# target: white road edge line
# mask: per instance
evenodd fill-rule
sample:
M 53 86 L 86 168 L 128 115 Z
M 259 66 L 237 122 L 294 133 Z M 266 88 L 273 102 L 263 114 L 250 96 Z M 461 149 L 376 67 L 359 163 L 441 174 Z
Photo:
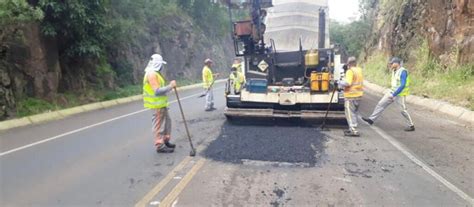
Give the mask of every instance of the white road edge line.
M 378 127 L 369 125 L 370 129 L 371 128 L 396 148 L 406 156 L 412 161 L 423 169 L 429 174 L 444 185 L 463 199 L 467 201 L 469 205 L 474 206 L 474 199 L 471 197 L 466 193 L 450 182 L 443 177 L 432 169 L 420 159 L 417 158 L 414 154 L 410 153 L 406 147 L 401 143 Z
M 144 112 L 150 110 L 148 109 L 145 109 L 127 114 L 110 119 L 94 124 L 87 126 L 71 131 L 52 137 L 36 142 L 20 147 L 13 149 L 0 153 L 0 157 L 22 150 L 38 145 L 54 140 L 73 134 L 79 132 L 98 126 L 114 121 L 120 119 L 127 117 Z M 203 93 L 199 93 L 193 95 L 187 96 L 180 99 L 180 100 L 184 100 L 201 95 Z M 169 104 L 172 104 L 177 102 L 177 100 L 173 100 L 175 101 L 170 101 Z M 213 89 L 216 90 L 221 88 L 223 87 L 221 87 Z

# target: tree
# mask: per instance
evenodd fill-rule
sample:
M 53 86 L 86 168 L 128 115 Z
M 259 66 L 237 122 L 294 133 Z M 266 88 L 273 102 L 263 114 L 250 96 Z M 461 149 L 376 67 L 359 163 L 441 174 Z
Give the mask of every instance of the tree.
M 221 7 L 221 3 L 214 3 L 209 0 L 194 0 L 190 12 L 190 16 L 194 18 L 197 24 L 207 33 L 220 36 L 224 35 L 228 30 L 230 23 L 229 17 L 227 12 L 227 8 Z
M 7 38 L 8 38 L 15 34 L 18 29 L 22 27 L 26 23 L 34 21 L 40 21 L 43 17 L 43 12 L 39 9 L 32 6 L 27 3 L 26 0 L 2 0 L 0 3 L 0 47 L 3 47 Z
M 192 1 L 190 0 L 177 0 L 177 3 L 179 7 L 186 11 L 189 11 L 190 10 L 192 5 Z
M 350 56 L 359 56 L 363 50 L 366 42 L 367 42 L 367 37 L 370 37 L 371 28 L 371 24 L 366 20 L 362 19 L 345 24 L 340 23 L 334 20 L 330 20 L 330 32 L 331 42 L 339 44 L 345 48 L 346 48 Z
M 109 25 L 106 18 L 107 14 L 108 1 L 104 0 L 85 1 L 79 0 L 70 0 L 66 1 L 60 0 L 40 0 L 39 5 L 45 13 L 45 17 L 42 26 L 42 30 L 44 34 L 57 37 L 61 44 L 60 53 L 65 54 L 69 57 L 84 57 L 88 56 L 99 57 L 103 54 L 104 43 L 111 37 L 106 32 Z

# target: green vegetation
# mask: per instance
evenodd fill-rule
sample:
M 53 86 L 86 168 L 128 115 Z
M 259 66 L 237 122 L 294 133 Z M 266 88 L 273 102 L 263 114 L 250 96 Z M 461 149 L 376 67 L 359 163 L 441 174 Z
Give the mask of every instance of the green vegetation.
M 43 17 L 43 13 L 41 10 L 30 5 L 24 0 L 10 0 L 6 1 L 0 1 L 0 25 L 4 26 L 25 23 L 30 21 L 41 20 Z
M 129 85 L 123 87 L 112 90 L 90 90 L 83 92 L 81 96 L 72 93 L 60 94 L 57 96 L 63 97 L 63 103 L 58 103 L 58 101 L 53 102 L 49 102 L 41 99 L 33 98 L 27 98 L 21 99 L 17 104 L 17 113 L 18 117 L 24 117 L 46 112 L 64 109 L 81 105 L 93 102 L 98 102 L 111 100 L 138 95 L 142 94 L 142 85 Z M 199 80 L 181 79 L 177 79 L 179 86 L 184 86 L 199 83 Z M 95 97 L 92 101 L 90 97 Z
M 412 94 L 442 100 L 474 110 L 474 93 L 470 92 L 474 90 L 474 64 L 462 65 L 457 63 L 457 48 L 453 48 L 450 54 L 442 61 L 440 61 L 431 55 L 427 42 L 423 38 L 419 38 L 420 45 L 414 48 L 413 46 L 402 48 L 385 48 L 385 51 L 375 50 L 369 52 L 374 46 L 379 35 L 377 28 L 381 28 L 382 25 L 400 21 L 399 19 L 403 12 L 403 7 L 406 6 L 407 0 L 360 0 L 360 7 L 361 15 L 359 20 L 347 24 L 343 24 L 333 21 L 330 22 L 330 32 L 332 43 L 339 43 L 345 48 L 349 55 L 358 57 L 366 61 L 360 64 L 364 67 L 364 75 L 366 79 L 378 85 L 386 87 L 390 87 L 390 82 L 391 74 L 388 67 L 389 53 L 401 56 L 407 60 L 405 66 L 409 71 L 411 79 L 411 90 Z M 376 10 L 381 18 L 375 20 Z
M 470 92 L 474 90 L 474 64 L 466 65 L 462 65 L 452 64 L 445 66 L 441 64 L 429 55 L 427 43 L 425 42 L 415 52 L 416 61 L 408 62 L 405 67 L 409 70 L 411 81 L 411 88 L 412 94 L 427 97 L 443 100 L 451 103 L 469 108 L 474 111 L 474 93 Z M 387 65 L 389 57 L 379 54 L 369 57 L 367 62 L 363 65 L 365 78 L 372 82 L 382 86 L 389 87 L 390 83 L 390 74 Z
M 34 21 L 38 21 L 42 19 L 44 14 L 41 10 L 30 5 L 24 0 L 2 0 L 0 3 L 0 53 L 4 49 L 7 39 L 15 37 L 19 31 L 19 28 L 25 24 Z
M 76 74 L 87 84 L 78 91 L 69 91 L 65 93 L 55 94 L 53 98 L 49 97 L 48 101 L 37 97 L 16 97 L 17 115 L 21 117 L 43 112 L 71 107 L 92 102 L 101 101 L 141 94 L 141 78 L 135 79 L 133 72 L 136 65 L 137 59 L 146 59 L 157 43 L 157 38 L 161 42 L 176 41 L 176 36 L 181 33 L 176 29 L 176 25 L 180 25 L 180 21 L 190 21 L 193 30 L 203 31 L 206 36 L 216 39 L 228 34 L 230 22 L 226 7 L 208 0 L 97 0 L 93 1 L 73 0 L 39 0 L 35 1 L 19 0 L 0 0 L 0 57 L 2 62 L 6 61 L 5 55 L 13 39 L 21 39 L 22 28 L 32 23 L 39 23 L 41 31 L 44 35 L 54 39 L 57 45 L 62 74 Z M 179 85 L 187 85 L 197 82 L 184 79 L 178 79 Z M 20 40 L 14 44 L 20 45 L 22 41 Z M 156 44 L 151 47 L 150 43 Z
M 37 114 L 60 109 L 61 107 L 55 104 L 50 103 L 44 100 L 35 98 L 28 98 L 24 99 L 21 99 L 17 104 L 17 116 L 22 117 Z
M 374 9 L 375 4 L 377 0 L 359 0 L 360 6 L 360 10 L 361 14 L 359 18 L 355 21 L 348 23 L 344 23 L 338 22 L 334 20 L 330 20 L 329 30 L 331 42 L 333 44 L 337 44 L 341 46 L 343 51 L 349 56 L 353 56 L 358 57 L 367 52 L 365 50 L 372 36 L 373 17 L 372 13 Z
M 11 34 L 13 29 L 6 26 L 12 26 L 16 29 L 20 28 L 21 24 L 37 21 L 41 23 L 41 30 L 45 35 L 54 37 L 58 40 L 59 52 L 61 56 L 61 61 L 67 64 L 71 61 L 83 61 L 87 59 L 98 62 L 103 65 L 104 60 L 112 65 L 117 64 L 113 55 L 128 47 L 136 47 L 141 48 L 154 35 L 158 35 L 154 31 L 158 30 L 159 35 L 170 38 L 178 31 L 161 22 L 168 17 L 173 16 L 191 19 L 198 27 L 209 35 L 217 37 L 227 34 L 230 22 L 228 17 L 226 8 L 217 3 L 206 0 L 118 0 L 114 1 L 102 0 L 91 1 L 71 0 L 66 1 L 60 0 L 46 0 L 32 1 L 38 3 L 30 3 L 26 0 L 1 0 L 0 5 L 0 43 L 4 43 L 6 34 Z M 121 68 L 111 68 L 117 72 L 123 72 L 123 66 L 130 66 L 122 61 Z M 117 73 L 118 77 L 122 73 Z
M 193 18 L 196 23 L 204 30 L 213 32 L 218 35 L 223 35 L 228 29 L 228 19 L 224 8 L 221 8 L 219 4 L 206 0 L 183 1 L 181 0 L 156 0 L 152 1 L 146 0 L 119 0 L 111 2 L 107 0 L 86 1 L 74 0 L 63 1 L 57 0 L 40 0 L 38 6 L 44 12 L 45 17 L 42 23 L 42 30 L 44 34 L 56 37 L 61 40 L 60 54 L 65 54 L 71 58 L 78 57 L 101 57 L 106 55 L 109 51 L 121 46 L 130 44 L 137 45 L 144 39 L 149 38 L 148 33 L 149 25 L 162 26 L 164 34 L 172 32 L 172 30 L 167 30 L 165 25 L 160 25 L 160 20 L 168 16 L 175 15 L 187 15 Z
M 180 86 L 192 85 L 193 84 L 202 83 L 201 79 L 195 79 L 181 78 L 177 78 L 176 80 L 177 84 L 179 84 L 178 88 Z
M 366 43 L 367 37 L 370 32 L 370 25 L 367 21 L 361 20 L 350 22 L 352 23 L 345 24 L 337 22 L 338 21 L 331 20 L 329 30 L 330 28 L 330 35 L 332 43 L 336 43 L 340 45 L 345 49 L 349 56 L 358 56 L 362 52 L 364 47 Z
M 60 37 L 61 41 L 60 50 L 60 54 L 65 54 L 70 57 L 89 56 L 99 57 L 103 52 L 104 45 L 108 39 L 107 28 L 110 24 L 107 20 L 107 4 L 105 0 L 87 1 L 72 0 L 68 1 L 46 0 L 40 0 L 38 6 L 45 12 L 45 17 L 42 23 L 42 32 L 47 35 L 56 37 Z
M 388 87 L 390 86 L 390 77 L 391 77 L 390 73 L 387 62 L 388 64 L 389 57 L 382 54 L 375 54 L 377 55 L 370 56 L 365 63 L 362 64 L 364 76 L 369 81 L 381 86 Z
M 141 94 L 142 92 L 142 86 L 140 85 L 130 85 L 122 88 L 118 88 L 117 90 L 112 91 L 108 91 L 101 97 L 101 101 L 111 100 L 120 98 L 132 96 Z

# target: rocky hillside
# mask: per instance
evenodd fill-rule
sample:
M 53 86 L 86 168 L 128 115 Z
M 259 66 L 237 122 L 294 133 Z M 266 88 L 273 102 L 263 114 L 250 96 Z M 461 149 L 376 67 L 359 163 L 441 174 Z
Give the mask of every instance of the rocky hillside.
M 390 75 L 387 69 L 387 60 L 393 56 L 398 56 L 404 59 L 406 68 L 408 68 L 411 78 L 411 87 L 412 94 L 446 101 L 474 110 L 474 59 L 474 0 L 361 0 L 363 11 L 361 23 L 369 25 L 368 29 L 360 32 L 367 34 L 370 38 L 365 47 L 361 48 L 361 56 L 367 79 L 380 85 L 387 86 L 391 83 L 389 79 Z M 471 93 L 462 92 L 467 91 Z
M 413 52 L 418 48 L 423 41 L 427 42 L 430 54 L 444 65 L 449 64 L 466 64 L 474 62 L 474 0 L 468 0 L 367 0 L 363 0 L 369 12 L 368 15 L 373 20 L 372 35 L 372 41 L 369 43 L 368 48 L 376 51 L 382 51 L 389 55 L 397 55 L 407 59 L 415 58 Z
M 144 67 L 153 53 L 161 53 L 168 63 L 165 75 L 170 79 L 187 80 L 185 81 L 199 80 L 203 62 L 205 58 L 209 57 L 215 60 L 215 71 L 225 71 L 232 60 L 233 54 L 233 47 L 228 33 L 219 31 L 219 25 L 212 25 L 205 27 L 198 21 L 200 13 L 194 16 L 190 7 L 188 12 L 183 11 L 179 6 L 172 3 L 167 8 L 167 12 L 153 18 L 145 16 L 147 11 L 137 2 L 121 0 L 119 4 L 109 5 L 107 16 L 97 18 L 97 24 L 104 22 L 103 27 L 93 30 L 96 26 L 81 22 L 75 24 L 85 27 L 69 32 L 81 37 L 89 35 L 101 36 L 97 31 L 108 30 L 103 32 L 107 37 L 101 39 L 74 41 L 68 35 L 60 32 L 69 31 L 54 15 L 48 16 L 49 9 L 54 7 L 49 5 L 43 6 L 30 2 L 30 6 L 37 6 L 43 9 L 45 18 L 40 21 L 31 21 L 21 24 L 15 24 L 10 35 L 3 39 L 0 48 L 0 120 L 15 117 L 19 101 L 29 98 L 33 98 L 63 106 L 68 106 L 71 98 L 82 103 L 100 101 L 92 92 L 100 90 L 115 90 L 128 85 L 141 85 Z M 91 15 L 97 7 L 92 7 L 87 15 Z M 134 5 L 138 8 L 127 8 Z M 7 0 L 13 2 L 22 0 Z M 56 29 L 49 33 L 51 28 Z M 7 30 L 0 30 L 1 33 Z M 77 20 L 73 19 L 68 22 Z

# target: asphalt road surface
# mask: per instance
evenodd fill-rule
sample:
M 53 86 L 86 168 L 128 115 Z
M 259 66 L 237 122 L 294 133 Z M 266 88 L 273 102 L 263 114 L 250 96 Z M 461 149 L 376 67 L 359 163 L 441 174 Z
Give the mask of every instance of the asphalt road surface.
M 317 122 L 302 122 L 297 120 L 257 121 L 242 120 L 235 123 L 228 123 L 223 115 L 224 101 L 222 83 L 215 88 L 216 105 L 218 109 L 212 112 L 204 112 L 204 100 L 196 97 L 202 93 L 201 89 L 184 90 L 181 95 L 192 135 L 199 154 L 193 158 L 189 157 L 189 147 L 177 104 L 173 102 L 170 106 L 173 123 L 173 140 L 178 146 L 174 154 L 155 154 L 151 132 L 151 113 L 143 109 L 142 104 L 138 102 L 78 115 L 65 119 L 34 126 L 14 129 L 0 133 L 0 206 L 205 206 L 472 206 L 474 193 L 474 148 L 473 129 L 454 119 L 412 105 L 408 106 L 418 129 L 414 132 L 404 132 L 402 116 L 395 106 L 390 107 L 373 127 L 361 123 L 362 138 L 345 138 L 340 127 L 333 127 L 328 131 L 317 130 Z M 361 106 L 363 115 L 369 114 L 380 97 L 366 93 Z

